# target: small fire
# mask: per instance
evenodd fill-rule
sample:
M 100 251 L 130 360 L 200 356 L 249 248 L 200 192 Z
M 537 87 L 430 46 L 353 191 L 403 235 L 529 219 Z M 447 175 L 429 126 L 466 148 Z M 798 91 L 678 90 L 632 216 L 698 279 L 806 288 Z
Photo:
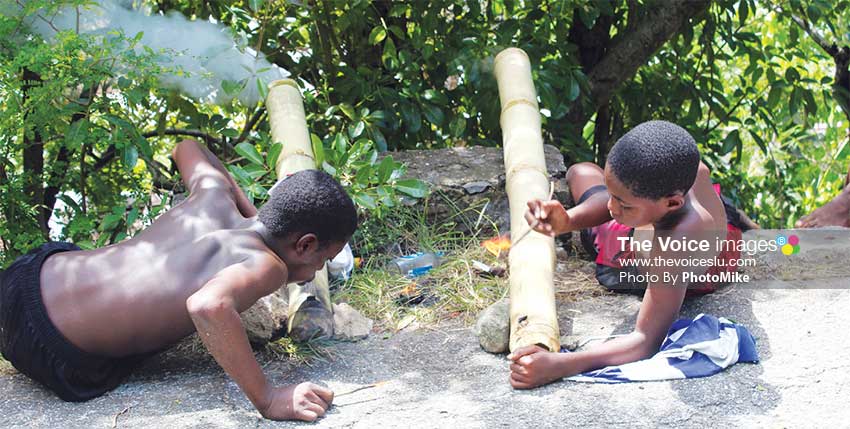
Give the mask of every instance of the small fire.
M 489 252 L 498 258 L 501 252 L 509 250 L 511 246 L 511 242 L 509 237 L 506 233 L 505 235 L 499 236 L 486 240 L 482 242 L 482 246 Z

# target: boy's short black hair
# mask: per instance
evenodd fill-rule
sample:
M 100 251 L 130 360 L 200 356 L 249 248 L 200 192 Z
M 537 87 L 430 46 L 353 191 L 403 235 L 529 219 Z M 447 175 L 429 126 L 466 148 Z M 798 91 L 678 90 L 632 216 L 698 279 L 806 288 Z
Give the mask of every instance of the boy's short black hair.
M 692 186 L 696 178 L 700 161 L 700 155 L 694 138 L 683 128 L 670 122 L 656 120 L 643 123 L 635 127 L 620 138 L 608 154 L 607 163 L 612 173 L 637 197 L 655 200 L 680 192 L 685 195 Z
M 342 186 L 330 175 L 318 170 L 303 170 L 292 175 L 279 182 L 270 192 L 270 199 L 258 210 L 258 220 L 276 237 L 282 238 L 291 233 L 312 233 L 316 235 L 322 248 L 328 244 L 346 241 L 352 236 L 357 226 L 357 214 L 354 204 Z

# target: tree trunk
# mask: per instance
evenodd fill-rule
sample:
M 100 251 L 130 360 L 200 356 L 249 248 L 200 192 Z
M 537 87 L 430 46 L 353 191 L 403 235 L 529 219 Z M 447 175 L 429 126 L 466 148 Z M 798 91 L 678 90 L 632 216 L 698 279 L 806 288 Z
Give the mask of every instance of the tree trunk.
M 44 144 L 42 136 L 36 125 L 30 133 L 25 129 L 23 143 L 24 190 L 31 203 L 37 206 L 37 215 L 36 220 L 39 228 L 46 240 L 48 236 L 48 228 L 47 223 L 48 219 L 44 214 L 43 206 L 44 200 L 44 186 L 43 182 L 44 164 Z M 40 85 L 41 81 L 40 75 L 28 69 L 24 69 L 23 76 L 24 84 L 22 89 L 24 105 L 31 90 Z M 23 121 L 27 122 L 28 118 L 26 116 Z
M 633 77 L 639 68 L 643 65 L 671 38 L 691 19 L 707 11 L 711 0 L 691 0 L 675 2 L 658 2 L 636 18 L 630 15 L 629 20 L 635 19 L 635 24 L 612 40 L 604 56 L 593 67 L 587 75 L 590 88 L 590 106 L 583 106 L 579 103 L 575 103 L 567 117 L 568 122 L 579 129 L 588 121 L 594 112 L 609 101 L 613 93 L 625 82 Z

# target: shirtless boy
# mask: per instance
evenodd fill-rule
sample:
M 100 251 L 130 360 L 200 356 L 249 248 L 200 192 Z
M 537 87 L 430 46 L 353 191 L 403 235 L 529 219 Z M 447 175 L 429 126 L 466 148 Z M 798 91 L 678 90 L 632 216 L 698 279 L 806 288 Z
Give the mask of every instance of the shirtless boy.
M 221 164 L 209 151 L 195 141 L 185 140 L 174 149 L 173 156 L 190 196 L 132 239 L 100 249 L 84 251 L 68 243 L 47 243 L 16 260 L 0 278 L 0 351 L 22 373 L 43 384 L 66 401 L 86 401 L 115 388 L 144 359 L 197 330 L 210 353 L 265 418 L 313 420 L 324 414 L 333 399 L 332 391 L 310 383 L 277 387 L 271 385 L 255 358 L 238 314 L 287 283 L 310 281 L 317 270 L 341 250 L 356 228 L 356 209 L 342 187 L 327 174 L 314 170 L 302 171 L 282 181 L 258 213 Z
M 696 143 L 687 131 L 672 123 L 661 121 L 651 121 L 639 125 L 623 136 L 611 150 L 604 171 L 594 164 L 583 163 L 572 166 L 566 176 L 577 205 L 567 210 L 557 201 L 530 200 L 526 217 L 530 225 L 537 219 L 536 231 L 552 235 L 593 228 L 583 241 L 588 242 L 606 258 L 620 258 L 627 247 L 620 241 L 611 239 L 623 233 L 636 239 L 651 239 L 652 246 L 647 255 L 631 255 L 653 259 L 657 256 L 664 258 L 737 259 L 740 254 L 718 254 L 715 245 L 704 251 L 660 251 L 659 239 L 715 240 L 734 238 L 734 230 L 727 225 L 727 211 L 712 184 L 708 168 L 702 163 Z M 695 286 L 680 281 L 676 284 L 664 283 L 665 270 L 680 279 L 687 269 L 691 275 L 703 275 L 707 268 L 682 268 L 654 266 L 645 270 L 661 280 L 648 282 L 633 332 L 585 351 L 570 353 L 549 352 L 538 346 L 523 347 L 510 354 L 510 384 L 516 388 L 533 388 L 565 377 L 611 365 L 618 365 L 647 358 L 657 352 L 671 324 L 675 321 L 687 291 Z M 628 273 L 624 266 L 612 271 L 619 278 Z M 615 249 L 598 248 L 602 243 Z

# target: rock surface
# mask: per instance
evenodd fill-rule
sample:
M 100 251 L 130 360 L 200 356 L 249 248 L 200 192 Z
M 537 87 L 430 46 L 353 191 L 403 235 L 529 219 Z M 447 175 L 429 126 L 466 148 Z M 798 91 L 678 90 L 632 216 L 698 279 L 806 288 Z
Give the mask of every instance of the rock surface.
M 248 336 L 250 342 L 255 345 L 261 345 L 280 337 L 285 331 L 288 313 L 288 303 L 285 288 L 280 288 L 274 293 L 268 296 L 262 298 L 251 307 L 240 315 Z
M 510 319 L 509 315 L 510 307 L 510 299 L 502 299 L 482 311 L 478 318 L 475 328 L 475 333 L 478 337 L 479 343 L 484 350 L 491 353 L 503 353 L 508 352 L 510 336 Z
M 507 195 L 505 191 L 505 173 L 502 148 L 472 146 L 430 150 L 414 150 L 392 153 L 393 159 L 407 164 L 407 177 L 420 179 L 431 184 L 432 195 L 429 199 L 429 212 L 430 220 L 436 222 L 455 222 L 461 231 L 473 231 L 481 227 L 486 231 L 492 231 L 491 221 L 502 233 L 509 230 L 509 209 Z M 565 181 L 566 169 L 562 155 L 556 147 L 549 145 L 543 145 L 549 177 L 555 184 L 555 198 L 564 203 L 570 202 L 569 191 Z
M 373 324 L 372 320 L 364 316 L 358 311 L 346 303 L 333 304 L 334 312 L 334 338 L 339 340 L 354 341 L 366 338 L 370 334 Z

